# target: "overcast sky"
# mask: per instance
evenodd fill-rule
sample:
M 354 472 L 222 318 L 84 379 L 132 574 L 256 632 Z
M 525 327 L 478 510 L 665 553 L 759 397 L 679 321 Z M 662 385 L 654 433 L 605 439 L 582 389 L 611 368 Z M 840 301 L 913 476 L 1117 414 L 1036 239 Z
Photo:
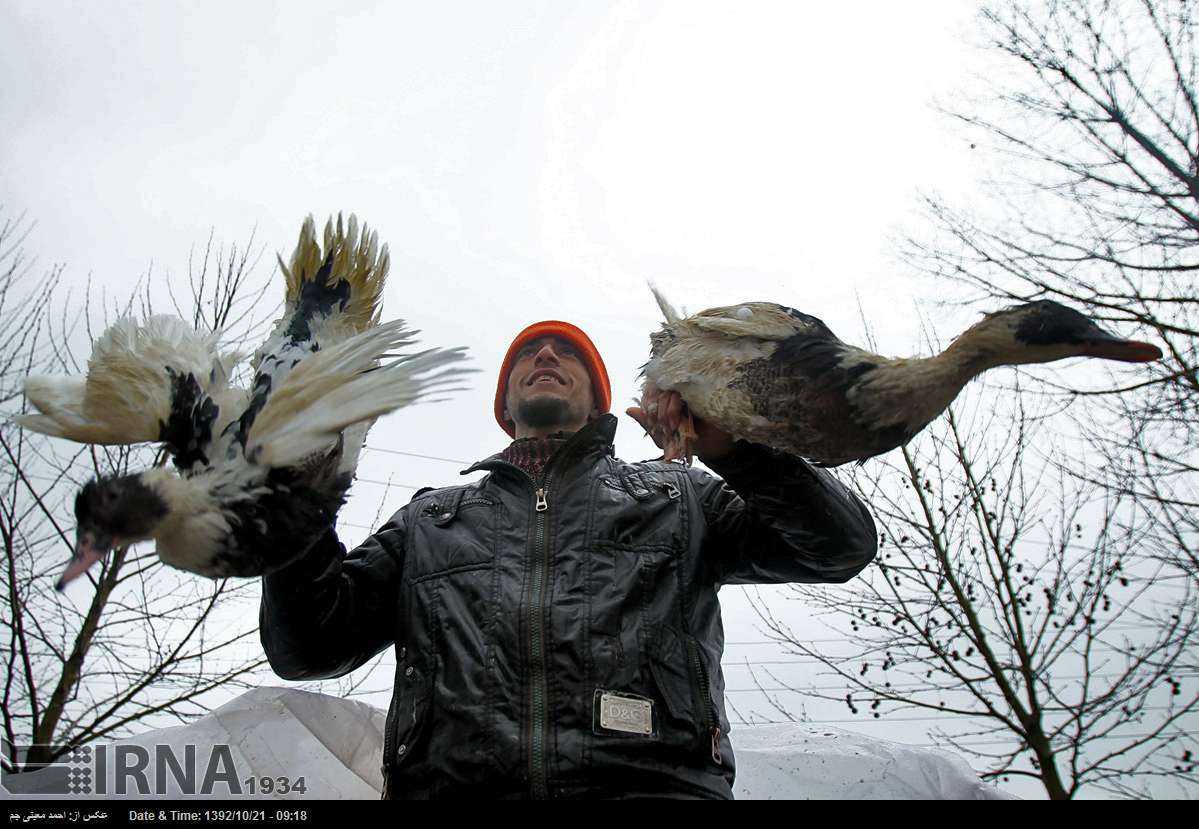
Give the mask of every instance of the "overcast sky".
M 652 277 L 676 303 L 692 310 L 747 300 L 774 300 L 820 316 L 847 340 L 862 340 L 858 298 L 885 351 L 918 350 L 920 285 L 906 280 L 893 260 L 892 236 L 915 224 L 917 190 L 967 192 L 976 177 L 966 145 L 929 105 L 952 98 L 978 70 L 970 2 L 912 4 L 686 3 L 347 3 L 331 18 L 325 4 L 108 2 L 52 3 L 1 0 L 0 65 L 9 79 L 0 96 L 0 204 L 38 221 L 27 245 L 43 264 L 63 263 L 67 284 L 92 284 L 117 297 L 152 267 L 153 282 L 185 278 L 188 251 L 213 230 L 218 240 L 244 242 L 256 226 L 266 279 L 276 250 L 288 255 L 304 215 L 354 210 L 392 246 L 393 266 L 383 312 L 421 327 L 429 345 L 468 345 L 481 375 L 452 404 L 401 413 L 375 427 L 371 444 L 470 461 L 494 453 L 506 440 L 490 416 L 497 364 L 515 332 L 536 319 L 564 318 L 585 328 L 605 355 L 619 409 L 632 399 L 658 313 L 643 281 Z M 388 464 L 408 484 L 451 481 L 456 468 Z M 617 451 L 630 460 L 653 455 L 653 447 L 625 417 Z
M 309 2 L 0 2 L 0 205 L 38 222 L 26 245 L 44 266 L 62 262 L 67 284 L 92 283 L 119 297 L 153 264 L 154 280 L 185 277 L 189 249 L 214 231 L 217 239 L 243 242 L 256 226 L 267 277 L 275 250 L 288 255 L 304 215 L 354 210 L 391 245 L 393 265 L 383 315 L 408 319 L 431 345 L 468 345 L 480 375 L 450 403 L 410 409 L 375 425 L 370 446 L 470 462 L 500 450 L 508 441 L 490 415 L 497 365 L 514 333 L 538 318 L 564 318 L 588 330 L 606 359 L 619 412 L 631 401 L 659 314 L 643 282 L 652 277 L 675 303 L 692 310 L 748 300 L 778 301 L 821 317 L 847 341 L 862 341 L 859 300 L 884 352 L 899 354 L 921 349 L 919 306 L 928 287 L 906 277 L 894 259 L 893 238 L 915 225 L 918 191 L 969 194 L 978 183 L 977 161 L 932 102 L 953 102 L 982 72 L 983 56 L 972 48 L 974 3 L 955 0 L 912 3 L 385 2 Z M 353 499 L 342 514 L 344 539 L 356 542 L 375 522 L 385 479 L 412 486 L 454 483 L 460 464 L 375 452 L 365 456 Z M 760 640 L 739 590 L 725 590 L 726 623 L 732 643 Z M 616 448 L 627 460 L 651 457 L 657 451 L 624 414 Z M 762 651 L 735 645 L 729 651 L 730 688 L 748 684 L 731 666 Z M 411 488 L 386 494 L 385 516 L 408 500 Z

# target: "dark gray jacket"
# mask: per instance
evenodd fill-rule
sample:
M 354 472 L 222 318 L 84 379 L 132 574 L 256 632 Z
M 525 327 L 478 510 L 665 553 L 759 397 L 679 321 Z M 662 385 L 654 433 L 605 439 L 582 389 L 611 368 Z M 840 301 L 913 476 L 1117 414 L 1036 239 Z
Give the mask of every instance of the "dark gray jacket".
M 875 527 L 863 505 L 824 471 L 756 445 L 742 444 L 717 467 L 724 480 L 673 463 L 624 463 L 612 455 L 616 419 L 609 414 L 577 433 L 555 454 L 539 481 L 495 456 L 470 468 L 491 473 L 475 483 L 421 493 L 348 556 L 331 531 L 297 563 L 264 579 L 260 635 L 271 665 L 283 679 L 309 679 L 345 675 L 394 642 L 398 668 L 382 758 L 392 797 L 471 796 L 566 797 L 641 795 L 730 798 L 734 773 L 720 670 L 723 636 L 717 590 L 722 583 L 845 582 L 863 569 L 876 553 Z

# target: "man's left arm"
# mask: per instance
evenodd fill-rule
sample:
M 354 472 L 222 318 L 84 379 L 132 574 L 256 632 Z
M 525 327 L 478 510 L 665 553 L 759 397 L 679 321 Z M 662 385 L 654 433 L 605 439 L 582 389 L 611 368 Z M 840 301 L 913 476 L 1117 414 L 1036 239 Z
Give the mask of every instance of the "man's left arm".
M 755 444 L 739 442 L 729 454 L 705 461 L 723 480 L 694 469 L 689 472 L 705 513 L 710 533 L 705 552 L 722 583 L 845 582 L 860 573 L 877 554 L 876 526 L 863 503 L 826 470 L 815 468 L 798 458 Z
M 878 551 L 875 526 L 865 506 L 829 472 L 811 466 L 799 458 L 756 444 L 733 440 L 732 436 L 695 416 L 693 449 L 724 481 L 693 469 L 689 474 L 700 499 L 710 532 L 704 552 L 720 583 L 846 582 L 863 570 Z M 661 448 L 680 427 L 685 409 L 681 396 L 675 391 L 647 390 L 640 405 L 626 411 Z

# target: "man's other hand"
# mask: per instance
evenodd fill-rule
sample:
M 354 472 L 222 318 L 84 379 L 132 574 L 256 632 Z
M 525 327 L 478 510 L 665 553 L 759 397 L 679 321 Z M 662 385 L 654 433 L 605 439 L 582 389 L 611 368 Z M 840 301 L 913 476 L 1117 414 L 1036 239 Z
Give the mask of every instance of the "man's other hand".
M 669 455 L 673 448 L 679 456 L 680 427 L 685 427 L 689 411 L 678 392 L 653 389 L 645 392 L 639 407 L 629 407 L 625 413 L 638 422 L 659 448 Z M 693 425 L 695 437 L 690 441 L 690 451 L 705 461 L 718 459 L 732 452 L 735 442 L 732 436 L 691 413 L 690 420 Z

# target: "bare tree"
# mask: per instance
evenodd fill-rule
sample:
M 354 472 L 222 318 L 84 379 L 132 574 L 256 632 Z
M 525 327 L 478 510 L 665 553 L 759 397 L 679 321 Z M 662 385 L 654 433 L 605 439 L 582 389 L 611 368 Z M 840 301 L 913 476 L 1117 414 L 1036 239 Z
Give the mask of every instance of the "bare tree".
M 963 427 L 952 412 L 926 440 L 870 466 L 857 480 L 881 527 L 879 565 L 842 588 L 794 587 L 847 644 L 831 654 L 826 647 L 808 644 L 762 601 L 755 604 L 771 635 L 794 652 L 817 660 L 844 683 L 845 695 L 811 688 L 796 689 L 811 697 L 842 700 L 853 713 L 878 718 L 917 708 L 946 715 L 937 740 L 983 762 L 988 778 L 1034 777 L 1052 799 L 1069 799 L 1088 789 L 1128 796 L 1162 792 L 1161 786 L 1176 782 L 1195 795 L 1195 722 L 1199 712 L 1195 652 L 1199 613 L 1191 581 L 1169 578 L 1170 566 L 1141 558 L 1142 527 L 1114 520 L 1125 513 L 1119 496 L 1099 486 L 1083 487 L 1052 465 L 1027 457 L 1044 431 L 1023 415 L 993 414 Z
M 1069 303 L 1126 331 L 1136 327 L 1162 345 L 1166 358 L 1143 374 L 1108 374 L 1085 388 L 1040 370 L 1041 390 L 1072 404 L 1073 424 L 1105 458 L 1096 481 L 1111 493 L 1133 496 L 1141 510 L 1153 512 L 1156 552 L 1199 579 L 1199 191 L 1199 55 L 1194 4 L 1181 0 L 1031 0 L 1023 3 L 998 3 L 982 12 L 986 36 L 1009 70 L 995 96 L 970 110 L 949 113 L 967 128 L 980 151 L 993 147 L 1006 162 L 989 200 L 975 213 L 937 198 L 926 200 L 935 233 L 909 242 L 907 259 L 926 272 L 992 298 L 1022 300 L 1045 297 Z
M 0 311 L 0 405 L 7 404 L 21 394 L 20 381 L 27 373 L 35 347 L 33 341 L 43 322 L 61 273 L 60 268 L 53 268 L 44 275 L 40 285 L 33 289 L 28 289 L 32 264 L 24 252 L 23 244 L 33 226 L 24 217 L 7 215 L 0 204 Z
M 1063 417 L 1038 412 L 1035 428 L 1022 411 L 962 429 L 954 414 L 899 454 L 870 462 L 859 478 L 884 529 L 880 565 L 844 589 L 802 592 L 848 640 L 836 657 L 803 644 L 766 605 L 758 610 L 774 635 L 831 669 L 844 681 L 848 708 L 881 718 L 907 706 L 946 713 L 945 742 L 986 762 L 988 777 L 1035 776 L 1053 799 L 1093 790 L 1135 797 L 1175 782 L 1195 794 L 1196 592 L 1199 588 L 1199 375 L 1199 96 L 1194 5 L 1180 0 L 1027 0 L 984 7 L 982 29 L 1009 72 L 994 75 L 995 95 L 969 110 L 950 109 L 980 153 L 992 149 L 1003 163 L 984 200 L 969 209 L 932 196 L 926 199 L 932 231 L 906 243 L 905 260 L 939 281 L 965 287 L 965 303 L 1054 299 L 1078 308 L 1128 334 L 1132 328 L 1163 346 L 1165 360 L 1131 374 L 1090 370 L 1064 378 L 1049 367 L 1011 374 L 1023 381 L 1010 391 L 1054 405 Z
M 117 549 L 90 578 L 93 591 L 55 592 L 54 578 L 74 549 L 71 509 L 75 491 L 86 479 L 164 462 L 147 448 L 73 447 L 21 430 L 8 420 L 22 409 L 19 379 L 33 371 L 80 373 L 82 365 L 71 345 L 81 330 L 91 341 L 110 309 L 93 307 L 91 290 L 78 308 L 57 292 L 58 268 L 39 278 L 20 246 L 32 225 L 17 218 L 0 225 L 0 493 L 0 540 L 4 548 L 3 592 L 6 602 L 0 628 L 8 646 L 0 712 L 7 749 L 2 759 L 6 769 L 34 768 L 87 741 L 131 733 L 135 726 L 188 720 L 207 712 L 212 695 L 253 684 L 265 660 L 257 646 L 256 583 L 248 581 L 206 581 L 162 567 L 153 549 Z M 264 285 L 252 279 L 253 244 L 224 251 L 209 240 L 199 261 L 189 269 L 190 296 L 183 304 L 170 297 L 177 311 L 203 329 L 224 328 L 235 342 L 260 329 Z M 141 289 L 111 311 L 151 313 L 154 295 L 146 278 Z M 21 756 L 16 747 L 31 743 L 35 747 Z

